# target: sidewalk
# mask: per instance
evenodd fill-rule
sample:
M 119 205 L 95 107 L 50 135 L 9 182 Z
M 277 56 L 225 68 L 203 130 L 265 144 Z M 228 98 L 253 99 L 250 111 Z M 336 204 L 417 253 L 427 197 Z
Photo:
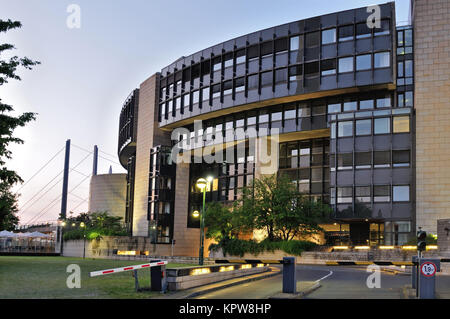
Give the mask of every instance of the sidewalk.
M 187 299 L 192 298 L 208 293 L 233 286 L 267 278 L 275 276 L 281 274 L 280 268 L 270 267 L 270 270 L 266 272 L 258 274 L 243 277 L 235 278 L 199 287 L 192 288 L 190 289 L 172 292 L 168 292 L 165 294 L 153 299 Z

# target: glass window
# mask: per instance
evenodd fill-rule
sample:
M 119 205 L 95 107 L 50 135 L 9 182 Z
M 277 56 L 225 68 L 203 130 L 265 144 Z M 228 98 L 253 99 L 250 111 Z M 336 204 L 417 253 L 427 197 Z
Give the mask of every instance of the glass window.
M 356 134 L 357 136 L 366 135 L 370 135 L 371 133 L 371 120 L 369 119 L 367 120 L 357 120 L 356 123 Z
M 207 88 L 203 88 L 202 91 L 202 101 L 208 101 L 210 97 L 209 94 L 210 94 L 209 91 L 210 90 L 209 87 L 205 87 Z
M 371 187 L 369 186 L 356 186 L 355 189 L 355 200 L 359 202 L 370 202 L 371 200 Z
M 250 75 L 252 76 L 248 76 L 247 82 L 248 88 L 249 90 L 253 89 L 257 89 L 258 87 L 258 75 Z
M 281 121 L 282 119 L 282 112 L 275 112 L 271 114 L 271 120 L 274 121 Z
M 322 44 L 336 43 L 336 29 L 331 29 L 322 31 Z
M 390 151 L 375 151 L 374 154 L 374 167 L 377 168 L 383 168 L 390 167 L 391 159 L 391 155 Z
M 232 92 L 232 81 L 230 80 L 225 82 L 224 82 L 223 86 L 224 96 L 227 95 L 231 94 Z
M 272 80 L 273 82 L 272 75 L 272 71 L 267 72 L 261 73 L 261 87 L 270 86 L 272 85 Z
M 355 168 L 358 169 L 364 169 L 369 168 L 371 167 L 372 159 L 372 153 L 370 152 L 355 152 Z
M 328 104 L 328 113 L 337 113 L 341 112 L 341 103 L 337 103 L 333 104 Z
M 410 28 L 409 30 L 405 30 L 405 46 L 412 46 L 413 44 L 412 38 L 413 38 L 412 30 Z
M 372 54 L 367 54 L 363 55 L 360 55 L 356 57 L 356 70 L 367 70 L 372 68 L 371 55 Z
M 294 36 L 296 37 L 291 37 L 290 40 L 290 49 L 291 51 L 298 50 L 299 48 L 299 36 Z
M 399 117 L 394 117 L 393 120 L 393 133 L 407 133 L 410 131 L 409 118 L 408 116 L 403 116 Z
M 413 61 L 411 60 L 406 60 L 405 63 L 405 76 L 408 77 L 412 77 L 413 75 Z
M 356 26 L 356 38 L 359 39 L 364 38 L 371 37 L 371 30 L 368 26 L 367 23 L 358 23 Z
M 285 113 L 284 118 L 287 119 L 295 119 L 296 117 L 296 109 L 294 108 L 290 108 L 292 109 L 287 109 L 283 112 Z
M 314 47 L 319 45 L 320 43 L 320 33 L 318 32 L 313 32 L 309 33 L 306 33 L 305 38 L 305 46 L 308 48 Z
M 401 31 L 397 32 L 398 47 L 399 46 L 403 46 L 404 42 L 403 37 L 403 31 Z
M 246 56 L 244 55 L 240 55 L 242 56 L 237 56 L 236 59 L 236 64 L 238 64 L 245 63 L 246 59 Z
M 375 28 L 375 32 L 374 34 L 375 36 L 386 35 L 390 34 L 390 21 L 388 20 L 381 20 L 381 24 L 380 28 Z
M 326 106 L 324 105 L 317 105 L 312 107 L 312 115 L 314 116 L 318 115 L 322 115 L 326 114 Z
M 217 84 L 212 87 L 212 97 L 213 99 L 218 98 L 220 98 L 221 92 L 220 84 Z
M 199 102 L 199 91 L 197 90 L 198 91 L 194 91 L 193 94 L 193 104 L 195 104 Z
M 265 123 L 269 122 L 269 113 L 268 115 L 267 111 L 260 111 L 259 119 L 259 123 Z
M 378 118 L 374 119 L 374 134 L 386 134 L 390 133 L 390 118 Z
M 405 94 L 405 98 L 404 102 L 405 106 L 413 106 L 413 92 L 411 91 L 406 91 Z
M 391 97 L 389 96 L 387 96 L 383 98 L 378 98 L 376 101 L 376 107 L 379 108 L 387 107 L 391 107 Z
M 338 154 L 338 159 L 337 164 L 338 170 L 342 170 L 351 169 L 353 168 L 353 153 L 344 153 L 342 154 Z
M 213 71 L 216 71 L 221 70 L 222 62 L 221 64 L 221 59 L 220 57 L 213 59 Z
M 183 97 L 183 103 L 184 107 L 186 107 L 190 105 L 190 98 L 189 94 L 185 94 Z
M 338 125 L 338 137 L 343 137 L 352 136 L 353 134 L 353 121 L 346 121 L 342 122 L 339 122 Z
M 330 75 L 336 74 L 336 60 L 334 59 L 328 59 L 330 60 L 325 60 L 321 61 L 321 76 Z
M 409 201 L 410 194 L 409 190 L 409 186 L 393 186 L 393 200 L 394 202 L 403 201 Z
M 277 69 L 275 72 L 275 83 L 278 83 L 287 82 L 287 69 L 285 68 L 281 69 Z
M 408 167 L 410 164 L 410 151 L 408 150 L 393 150 L 392 156 L 393 164 L 394 167 Z
M 300 104 L 298 110 L 298 117 L 307 117 L 311 116 L 311 108 L 306 104 Z
M 352 40 L 354 35 L 354 26 L 352 25 L 348 25 L 350 26 L 344 26 L 339 28 L 339 41 L 343 41 Z
M 374 202 L 389 202 L 390 200 L 390 186 L 388 185 L 374 185 Z
M 345 101 L 344 104 L 344 111 L 353 111 L 357 110 L 357 102 L 355 101 Z
M 377 68 L 389 67 L 390 65 L 390 53 L 388 52 L 381 52 L 379 53 L 375 53 L 374 56 L 374 67 Z
M 239 78 L 238 77 L 235 81 L 235 91 L 236 93 L 240 92 L 245 91 L 245 78 L 243 77 Z
M 353 57 L 348 57 L 344 58 L 339 58 L 339 73 L 352 72 L 353 70 Z
M 361 100 L 360 103 L 360 109 L 373 109 L 374 107 L 374 100 L 370 99 L 368 100 Z
M 351 203 L 352 201 L 353 191 L 352 187 L 338 187 L 337 190 L 337 203 Z

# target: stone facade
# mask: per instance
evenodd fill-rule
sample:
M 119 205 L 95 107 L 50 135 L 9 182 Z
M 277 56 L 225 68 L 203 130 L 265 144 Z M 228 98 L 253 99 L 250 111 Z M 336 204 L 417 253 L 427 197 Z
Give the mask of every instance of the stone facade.
M 439 250 L 441 254 L 446 256 L 450 256 L 450 219 L 441 219 L 443 220 L 438 220 L 437 225 L 438 244 Z
M 126 174 L 104 174 L 100 175 L 95 175 L 91 177 L 90 185 L 90 189 L 88 210 L 91 212 L 106 212 L 110 215 L 124 218 L 126 199 Z
M 450 2 L 446 0 L 415 0 L 413 9 L 415 37 L 414 43 L 415 51 L 415 98 L 416 120 L 416 222 L 418 227 L 435 234 L 437 230 L 437 219 L 450 218 L 450 127 L 449 123 L 450 117 L 450 22 Z

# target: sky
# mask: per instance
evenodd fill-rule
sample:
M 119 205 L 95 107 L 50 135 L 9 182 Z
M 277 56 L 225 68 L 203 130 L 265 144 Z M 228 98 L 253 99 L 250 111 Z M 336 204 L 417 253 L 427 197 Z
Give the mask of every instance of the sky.
M 70 162 L 68 209 L 75 215 L 87 211 L 87 201 L 89 194 L 89 177 L 92 171 L 92 150 L 94 145 L 98 145 L 100 153 L 98 174 L 106 174 L 111 166 L 113 173 L 126 173 L 118 163 L 117 152 L 118 123 L 120 110 L 127 96 L 146 79 L 182 56 L 186 56 L 211 46 L 242 35 L 270 27 L 298 20 L 334 12 L 388 2 L 373 0 L 276 0 L 229 0 L 225 1 L 209 0 L 119 0 L 115 1 L 99 0 L 0 0 L 0 19 L 21 20 L 22 28 L 0 34 L 0 43 L 10 43 L 15 45 L 14 55 L 29 57 L 42 63 L 31 71 L 19 70 L 22 81 L 12 81 L 0 87 L 0 97 L 3 102 L 14 106 L 16 115 L 25 112 L 37 112 L 37 120 L 16 130 L 14 134 L 26 142 L 22 145 L 12 145 L 13 159 L 7 163 L 7 167 L 17 171 L 26 183 L 14 187 L 19 195 L 19 216 L 21 224 L 56 221 L 61 208 L 60 201 L 65 140 L 70 139 L 72 144 Z M 396 0 L 397 23 L 408 21 L 410 0 Z M 66 21 L 73 11 L 67 9 L 72 4 L 78 5 L 80 12 L 80 28 L 69 28 Z

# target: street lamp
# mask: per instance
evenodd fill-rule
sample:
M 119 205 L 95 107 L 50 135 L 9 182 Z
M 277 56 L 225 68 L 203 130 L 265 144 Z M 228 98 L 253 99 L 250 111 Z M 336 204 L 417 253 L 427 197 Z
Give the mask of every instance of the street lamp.
M 203 193 L 203 201 L 201 217 L 200 222 L 200 241 L 199 260 L 199 265 L 203 265 L 204 245 L 204 223 L 205 209 L 206 191 L 208 183 L 212 182 L 212 177 L 208 177 L 207 179 L 201 178 L 197 179 L 196 185 Z
M 83 228 L 83 259 L 85 259 L 85 248 L 86 238 L 86 234 L 85 229 L 86 231 L 85 223 L 83 222 L 81 222 L 80 225 L 81 228 Z

